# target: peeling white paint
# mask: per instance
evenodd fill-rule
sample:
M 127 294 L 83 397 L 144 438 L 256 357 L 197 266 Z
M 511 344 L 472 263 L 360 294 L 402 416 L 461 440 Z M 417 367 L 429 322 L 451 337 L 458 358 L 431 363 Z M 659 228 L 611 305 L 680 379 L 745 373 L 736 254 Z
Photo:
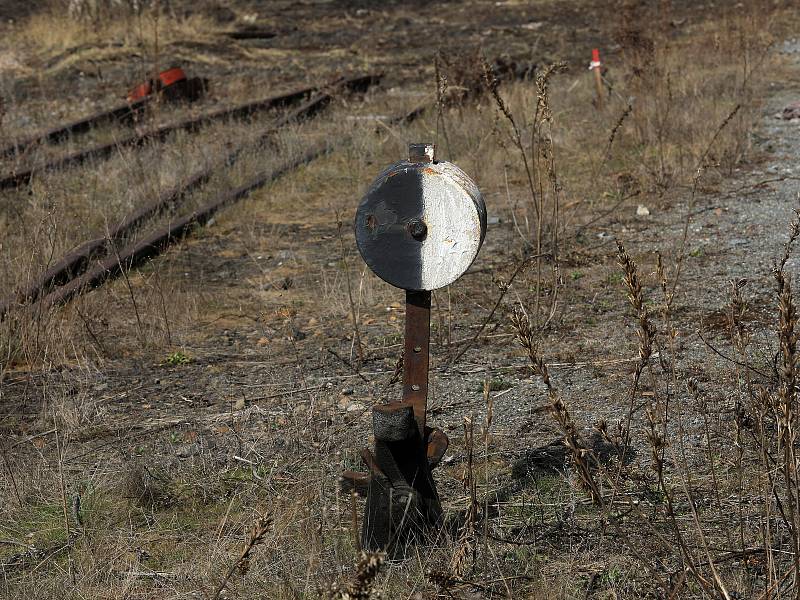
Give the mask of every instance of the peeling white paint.
M 364 260 L 380 278 L 400 288 L 418 290 L 434 290 L 451 284 L 468 269 L 478 254 L 486 232 L 486 214 L 485 203 L 475 183 L 459 168 L 449 162 L 419 163 L 401 161 L 383 171 L 369 189 L 359 207 L 356 220 L 356 238 Z M 404 232 L 410 217 L 421 219 L 427 227 L 427 236 L 421 241 Z M 400 181 L 404 187 L 398 190 Z

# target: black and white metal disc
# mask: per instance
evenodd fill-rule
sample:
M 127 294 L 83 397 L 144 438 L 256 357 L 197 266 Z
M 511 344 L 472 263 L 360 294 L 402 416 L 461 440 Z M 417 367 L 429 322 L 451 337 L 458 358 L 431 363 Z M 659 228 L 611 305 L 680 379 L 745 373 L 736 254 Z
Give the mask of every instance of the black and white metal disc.
M 433 290 L 449 285 L 461 276 L 474 261 L 483 242 L 486 230 L 486 210 L 484 201 L 475 183 L 460 169 L 451 163 L 433 161 L 433 144 L 411 144 L 410 159 L 394 164 L 383 171 L 373 183 L 358 207 L 355 223 L 356 241 L 362 257 L 374 273 L 390 284 L 408 290 Z

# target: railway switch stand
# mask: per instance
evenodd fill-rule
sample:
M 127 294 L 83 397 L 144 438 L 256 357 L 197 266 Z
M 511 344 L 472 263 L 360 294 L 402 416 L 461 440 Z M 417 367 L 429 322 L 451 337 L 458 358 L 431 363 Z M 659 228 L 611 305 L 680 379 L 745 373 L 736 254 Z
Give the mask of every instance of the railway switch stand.
M 403 363 L 403 390 L 401 400 L 375 406 L 373 410 L 374 450 L 365 449 L 360 453 L 369 473 L 344 472 L 342 480 L 344 486 L 367 497 L 361 536 L 362 547 L 368 550 L 383 550 L 393 559 L 403 559 L 411 545 L 424 540 L 442 521 L 442 510 L 432 473 L 446 451 L 449 441 L 444 431 L 426 424 L 429 355 L 431 292 L 456 281 L 473 263 L 484 240 L 486 229 L 486 208 L 481 194 L 474 182 L 459 168 L 448 162 L 435 160 L 434 144 L 410 144 L 408 158 L 386 168 L 371 185 L 358 207 L 355 220 L 355 236 L 361 256 L 373 272 L 387 282 L 406 291 L 406 312 Z

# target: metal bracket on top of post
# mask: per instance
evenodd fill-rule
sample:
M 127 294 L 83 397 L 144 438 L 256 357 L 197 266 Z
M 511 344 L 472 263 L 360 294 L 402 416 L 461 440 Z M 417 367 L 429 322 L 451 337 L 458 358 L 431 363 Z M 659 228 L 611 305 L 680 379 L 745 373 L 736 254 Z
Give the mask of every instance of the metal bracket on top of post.
M 342 484 L 367 497 L 361 540 L 365 550 L 385 550 L 392 559 L 404 558 L 410 545 L 423 539 L 426 533 L 441 523 L 442 511 L 432 472 L 441 460 L 449 444 L 446 434 L 439 429 L 429 427 L 426 422 L 429 362 L 431 291 L 453 283 L 470 267 L 481 246 L 486 232 L 486 208 L 478 188 L 466 174 L 453 164 L 435 160 L 433 144 L 410 144 L 409 159 L 390 166 L 379 175 L 359 205 L 355 225 L 356 239 L 360 253 L 374 273 L 392 285 L 406 290 L 406 313 L 403 364 L 403 393 L 400 401 L 378 405 L 373 408 L 374 451 L 365 449 L 360 452 L 369 473 L 344 472 Z

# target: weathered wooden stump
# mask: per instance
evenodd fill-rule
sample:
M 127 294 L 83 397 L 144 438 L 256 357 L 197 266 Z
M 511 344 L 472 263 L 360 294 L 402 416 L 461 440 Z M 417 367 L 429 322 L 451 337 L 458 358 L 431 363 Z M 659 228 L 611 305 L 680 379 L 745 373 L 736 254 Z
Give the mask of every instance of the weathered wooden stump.
M 470 267 L 481 246 L 486 232 L 486 211 L 483 199 L 476 185 L 454 164 L 435 161 L 433 144 L 411 144 L 408 160 L 394 164 L 382 172 L 369 189 L 357 211 L 355 225 L 358 248 L 367 265 L 382 279 L 406 291 L 406 314 L 403 365 L 403 393 L 401 401 L 375 406 L 373 410 L 374 450 L 365 449 L 360 453 L 369 473 L 344 472 L 342 485 L 367 497 L 361 539 L 363 548 L 374 551 L 383 550 L 393 559 L 404 558 L 410 545 L 421 541 L 442 522 L 442 511 L 432 472 L 442 459 L 449 442 L 445 433 L 426 424 L 429 358 L 431 291 L 453 283 Z

